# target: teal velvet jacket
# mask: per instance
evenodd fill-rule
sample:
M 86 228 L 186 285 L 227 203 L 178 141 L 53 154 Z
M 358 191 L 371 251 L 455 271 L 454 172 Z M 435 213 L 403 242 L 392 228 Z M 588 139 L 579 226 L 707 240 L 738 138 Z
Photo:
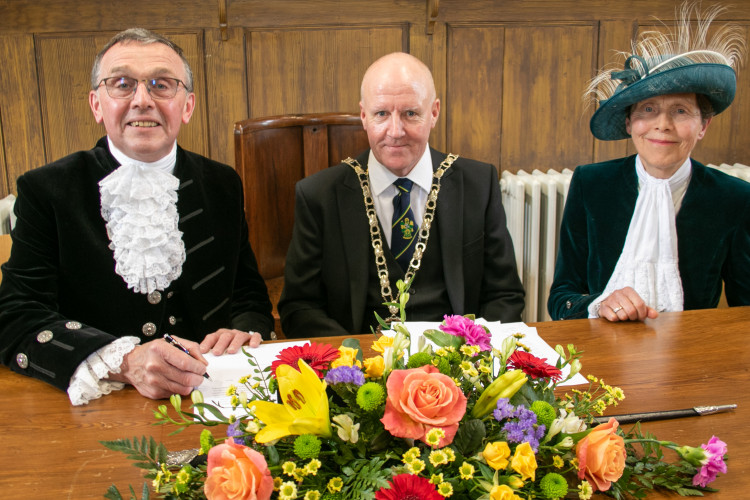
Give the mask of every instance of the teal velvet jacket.
M 553 319 L 584 318 L 588 316 L 587 308 L 604 290 L 620 256 L 638 195 L 638 185 L 634 156 L 601 163 L 580 166 L 575 169 L 571 182 L 561 225 L 559 247 L 554 278 L 548 302 L 548 310 Z M 728 304 L 734 306 L 750 304 L 750 184 L 692 160 L 692 175 L 676 219 L 678 242 L 679 267 L 683 288 L 685 310 L 716 307 L 720 299 L 723 280 Z

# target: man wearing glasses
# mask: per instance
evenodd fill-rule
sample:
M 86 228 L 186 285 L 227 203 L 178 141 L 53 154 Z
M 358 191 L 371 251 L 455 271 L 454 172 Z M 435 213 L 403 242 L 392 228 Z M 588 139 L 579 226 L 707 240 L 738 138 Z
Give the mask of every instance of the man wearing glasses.
M 4 266 L 0 297 L 0 359 L 13 370 L 45 381 L 68 392 L 73 404 L 82 404 L 129 384 L 149 398 L 163 398 L 175 393 L 186 394 L 202 382 L 207 367 L 202 353 L 236 352 L 242 345 L 256 346 L 272 329 L 271 305 L 248 240 L 241 181 L 232 168 L 179 148 L 176 141 L 182 123 L 187 124 L 196 106 L 191 69 L 180 48 L 164 37 L 143 29 L 132 29 L 117 34 L 97 56 L 92 70 L 89 103 L 96 122 L 104 125 L 107 133 L 92 150 L 76 153 L 19 177 L 12 255 Z M 163 340 L 165 333 L 179 338 L 189 353 L 181 351 Z

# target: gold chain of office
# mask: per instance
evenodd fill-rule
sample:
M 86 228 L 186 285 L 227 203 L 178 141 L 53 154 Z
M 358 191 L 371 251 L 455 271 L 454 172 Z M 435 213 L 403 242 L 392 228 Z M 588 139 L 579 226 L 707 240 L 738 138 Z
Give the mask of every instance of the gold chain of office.
M 369 225 L 369 229 L 381 290 L 381 295 L 384 301 L 391 304 L 398 302 L 399 296 L 393 301 L 392 289 L 383 248 L 383 241 L 370 188 L 368 171 L 364 170 L 357 161 L 351 158 L 346 158 L 343 162 L 349 165 L 357 175 L 361 186 Z M 432 185 L 425 204 L 425 211 L 422 224 L 419 230 L 417 242 L 404 279 L 407 284 L 411 281 L 420 267 L 422 258 L 427 246 L 432 222 L 434 217 L 442 176 L 459 156 L 449 153 L 433 174 Z M 390 317 L 385 320 L 389 323 L 400 318 L 398 316 L 399 309 L 397 305 L 389 305 Z

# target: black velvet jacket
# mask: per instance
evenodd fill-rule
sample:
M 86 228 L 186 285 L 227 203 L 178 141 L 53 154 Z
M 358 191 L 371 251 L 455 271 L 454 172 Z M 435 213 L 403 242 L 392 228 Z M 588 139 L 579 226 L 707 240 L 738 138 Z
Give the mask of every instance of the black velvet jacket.
M 588 316 L 587 308 L 605 289 L 622 251 L 638 194 L 638 185 L 634 156 L 621 159 L 576 167 L 571 181 L 560 232 L 560 241 L 554 279 L 548 302 L 548 309 L 552 319 L 583 318 Z M 728 304 L 733 306 L 750 304 L 750 184 L 692 160 L 692 175 L 676 219 L 678 245 L 679 269 L 683 287 L 685 310 L 716 307 L 720 299 L 723 280 Z
M 79 152 L 27 173 L 18 179 L 17 220 L 10 259 L 3 267 L 3 279 L 0 288 L 0 357 L 3 364 L 18 372 L 40 379 L 66 390 L 73 372 L 87 356 L 119 337 L 129 335 L 140 337 L 144 342 L 168 333 L 197 341 L 220 327 L 259 331 L 266 337 L 273 326 L 270 301 L 248 240 L 248 231 L 244 213 L 241 180 L 232 168 L 178 148 L 174 175 L 180 179 L 177 206 L 187 256 L 181 276 L 162 292 L 159 300 L 132 291 L 114 270 L 115 263 L 100 208 L 99 181 L 119 166 L 102 138 L 92 150 Z

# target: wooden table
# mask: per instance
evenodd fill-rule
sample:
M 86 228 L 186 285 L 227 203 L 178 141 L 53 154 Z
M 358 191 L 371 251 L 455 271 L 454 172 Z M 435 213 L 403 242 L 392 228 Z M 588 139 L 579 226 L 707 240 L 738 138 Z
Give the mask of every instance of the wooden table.
M 620 413 L 683 408 L 701 405 L 737 403 L 739 408 L 730 413 L 649 423 L 642 426 L 660 438 L 697 446 L 716 434 L 729 445 L 729 472 L 712 484 L 722 490 L 709 498 L 738 499 L 750 497 L 750 307 L 661 314 L 659 318 L 642 323 L 611 324 L 603 320 L 582 320 L 532 324 L 550 345 L 573 343 L 584 352 L 582 372 L 603 378 L 607 383 L 622 387 L 627 397 L 612 413 Z M 200 429 L 196 427 L 176 436 L 167 436 L 175 428 L 152 425 L 154 408 L 165 402 L 145 399 L 130 387 L 84 406 L 72 407 L 65 394 L 36 380 L 26 378 L 0 366 L 0 424 L 2 431 L 0 450 L 0 499 L 72 499 L 101 498 L 110 484 L 115 483 L 125 495 L 129 483 L 139 491 L 143 483 L 140 473 L 122 454 L 107 450 L 98 441 L 149 435 L 165 443 L 170 450 L 195 447 Z

